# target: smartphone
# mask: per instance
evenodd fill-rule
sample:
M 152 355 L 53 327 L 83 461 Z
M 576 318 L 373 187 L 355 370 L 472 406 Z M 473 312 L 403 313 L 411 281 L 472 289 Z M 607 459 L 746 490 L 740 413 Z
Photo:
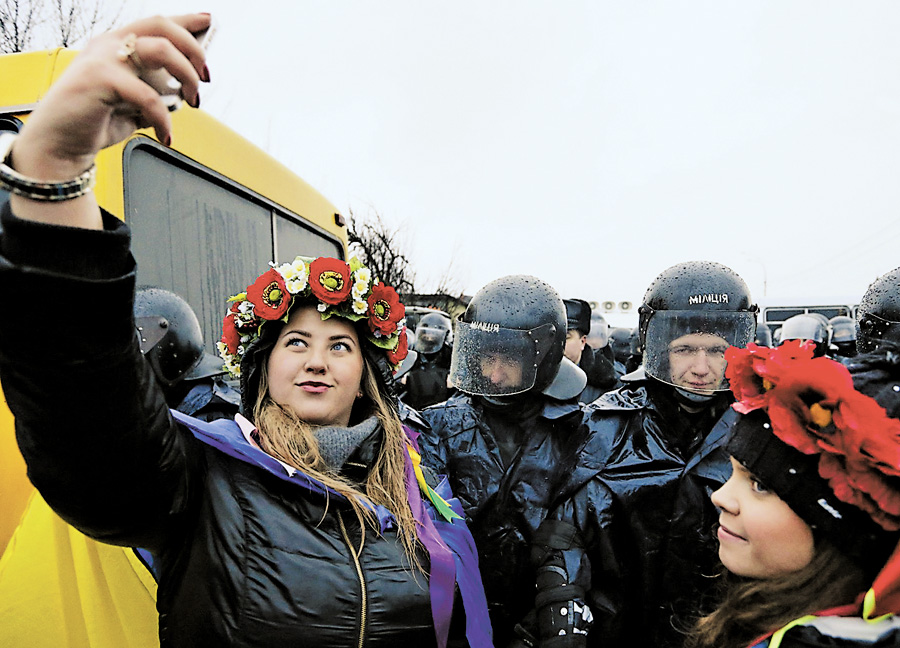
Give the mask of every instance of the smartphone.
M 169 111 L 173 112 L 182 106 L 183 99 L 181 83 L 164 68 L 143 72 L 138 77 L 156 90 L 161 96 Z M 206 29 L 193 34 L 202 48 L 206 51 L 216 32 L 217 26 L 216 21 L 211 18 L 210 26 Z

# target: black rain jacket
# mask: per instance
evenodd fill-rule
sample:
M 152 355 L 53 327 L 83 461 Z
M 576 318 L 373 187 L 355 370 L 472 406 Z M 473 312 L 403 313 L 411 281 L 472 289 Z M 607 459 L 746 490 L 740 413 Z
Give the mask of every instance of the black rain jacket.
M 529 395 L 519 405 L 496 408 L 480 397 L 458 394 L 444 403 L 426 409 L 421 413 L 432 429 L 422 433 L 423 459 L 435 472 L 449 476 L 451 488 L 465 510 L 467 523 L 478 547 L 479 563 L 492 620 L 495 644 L 502 647 L 511 639 L 513 627 L 529 613 L 534 605 L 535 575 L 530 558 L 532 536 L 555 503 L 559 488 L 571 472 L 587 431 L 581 424 L 583 411 L 575 401 L 557 401 L 541 395 Z
M 0 241 L 0 288 L 16 316 L 0 317 L 0 376 L 7 401 L 16 418 L 16 435 L 31 480 L 48 503 L 63 519 L 94 539 L 112 544 L 143 547 L 152 552 L 159 577 L 158 606 L 162 647 L 235 646 L 436 646 L 427 575 L 410 571 L 405 553 L 392 527 L 379 535 L 368 526 L 364 536 L 348 502 L 303 488 L 261 468 L 200 441 L 182 424 L 175 421 L 136 341 L 132 309 L 136 267 L 129 251 L 128 227 L 105 213 L 103 232 L 42 225 L 14 219 L 4 203 Z M 377 430 L 346 462 L 367 465 L 375 458 L 381 438 Z M 457 623 L 450 635 L 464 641 L 464 629 Z M 420 560 L 427 571 L 429 557 L 421 551 Z M 54 407 L 45 406 L 51 393 Z
M 729 396 L 718 397 L 711 407 L 693 416 L 678 408 L 671 387 L 648 379 L 609 392 L 587 408 L 586 424 L 591 432 L 576 469 L 565 487 L 567 498 L 549 517 L 542 533 L 555 529 L 558 536 L 576 538 L 570 545 L 554 548 L 562 553 L 571 582 L 584 590 L 595 621 L 587 644 L 593 646 L 680 646 L 702 600 L 711 605 L 713 585 L 718 571 L 717 542 L 713 534 L 718 515 L 709 497 L 732 473 L 725 447 L 728 419 L 735 414 L 729 407 Z

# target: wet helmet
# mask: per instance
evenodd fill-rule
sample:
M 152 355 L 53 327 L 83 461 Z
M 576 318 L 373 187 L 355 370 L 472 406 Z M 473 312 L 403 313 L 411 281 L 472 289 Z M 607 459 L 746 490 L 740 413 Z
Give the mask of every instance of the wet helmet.
M 492 281 L 476 293 L 457 324 L 451 362 L 450 379 L 454 386 L 465 393 L 490 397 L 510 396 L 531 391 L 541 391 L 553 397 L 562 399 L 574 397 L 582 391 L 586 383 L 585 374 L 563 356 L 567 331 L 565 306 L 557 291 L 541 280 L 528 275 L 511 275 Z
M 856 325 L 853 319 L 848 316 L 840 315 L 834 317 L 829 320 L 832 332 L 831 339 L 831 346 L 837 355 L 845 357 L 853 357 L 857 355 L 857 338 Z
M 204 358 L 202 330 L 196 314 L 187 302 L 175 293 L 156 287 L 142 287 L 136 291 L 134 307 L 135 324 L 141 351 L 149 362 L 157 378 L 164 386 L 169 387 L 183 380 Z
M 900 268 L 896 268 L 875 280 L 868 288 L 857 310 L 857 346 L 860 352 L 867 353 L 875 350 L 884 341 L 900 346 Z
M 772 347 L 774 346 L 773 342 L 771 329 L 764 323 L 758 323 L 754 342 L 759 346 Z
M 830 334 L 827 324 L 823 323 L 823 319 L 813 314 L 803 314 L 794 315 L 783 322 L 780 339 L 779 346 L 789 340 L 800 340 L 813 342 L 815 346 L 814 357 L 822 357 L 827 353 Z
M 724 351 L 729 345 L 744 347 L 755 338 L 757 307 L 752 301 L 748 287 L 741 277 L 728 267 L 715 262 L 694 261 L 677 264 L 662 272 L 650 285 L 639 309 L 639 336 L 647 375 L 692 393 L 707 394 L 727 390 L 724 374 Z M 690 381 L 675 375 L 678 366 L 695 357 L 708 360 L 715 356 L 716 370 L 702 380 Z M 683 338 L 684 343 L 672 345 Z
M 414 347 L 418 353 L 431 354 L 438 352 L 449 339 L 451 332 L 451 320 L 440 312 L 432 312 L 424 315 L 416 326 Z

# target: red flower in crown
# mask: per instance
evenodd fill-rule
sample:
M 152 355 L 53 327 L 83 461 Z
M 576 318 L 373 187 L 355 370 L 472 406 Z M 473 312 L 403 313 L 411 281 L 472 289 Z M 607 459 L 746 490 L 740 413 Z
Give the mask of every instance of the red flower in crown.
M 397 365 L 407 357 L 408 353 L 408 338 L 406 333 L 406 329 L 405 327 L 399 331 L 397 346 L 392 350 L 388 350 L 386 353 L 388 360 L 392 365 Z
M 811 360 L 813 352 L 812 345 L 802 346 L 799 341 L 791 340 L 776 348 L 769 348 L 750 343 L 745 350 L 731 346 L 726 351 L 725 357 L 727 362 L 726 373 L 730 388 L 736 399 L 734 409 L 745 414 L 754 410 L 767 407 L 769 397 L 767 392 L 780 383 L 788 365 L 799 359 Z
M 872 398 L 856 390 L 849 372 L 843 365 L 827 358 L 812 358 L 811 348 L 787 344 L 767 351 L 734 349 L 728 353 L 731 388 L 740 401 L 733 406 L 743 413 L 764 407 L 770 419 L 773 434 L 802 453 L 819 455 L 819 475 L 828 481 L 837 498 L 868 513 L 876 523 L 888 530 L 900 530 L 900 491 L 897 480 L 900 475 L 900 420 L 888 417 L 886 411 Z
M 320 257 L 311 262 L 310 269 L 309 285 L 312 292 L 320 301 L 332 305 L 337 305 L 344 301 L 350 293 L 352 288 L 351 271 L 348 264 L 338 259 L 324 257 Z
M 287 311 L 291 302 L 291 298 L 281 274 L 273 268 L 260 276 L 247 290 L 247 298 L 254 306 L 254 312 L 257 317 L 267 320 L 275 320 L 281 318 Z
M 394 289 L 379 282 L 373 288 L 368 300 L 370 316 L 368 321 L 370 327 L 373 332 L 379 331 L 386 336 L 393 334 L 398 329 L 398 324 L 405 316 L 405 308 Z
M 235 325 L 235 315 L 230 313 L 225 318 L 223 324 L 223 334 L 221 340 L 222 343 L 226 345 L 229 353 L 235 354 L 239 345 L 241 336 Z

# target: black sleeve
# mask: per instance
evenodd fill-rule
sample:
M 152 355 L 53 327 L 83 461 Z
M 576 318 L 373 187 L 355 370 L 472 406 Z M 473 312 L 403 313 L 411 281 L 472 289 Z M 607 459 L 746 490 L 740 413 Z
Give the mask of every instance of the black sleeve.
M 0 213 L 0 293 L 5 296 L 4 316 L 0 316 L 0 379 L 7 402 L 15 417 L 17 442 L 28 467 L 28 477 L 58 514 L 86 534 L 104 542 L 157 548 L 188 511 L 188 479 L 201 460 L 201 451 L 189 433 L 174 422 L 150 368 L 137 346 L 133 321 L 135 264 L 129 249 L 130 235 L 126 225 L 105 212 L 103 231 L 53 226 L 16 219 L 5 202 Z

